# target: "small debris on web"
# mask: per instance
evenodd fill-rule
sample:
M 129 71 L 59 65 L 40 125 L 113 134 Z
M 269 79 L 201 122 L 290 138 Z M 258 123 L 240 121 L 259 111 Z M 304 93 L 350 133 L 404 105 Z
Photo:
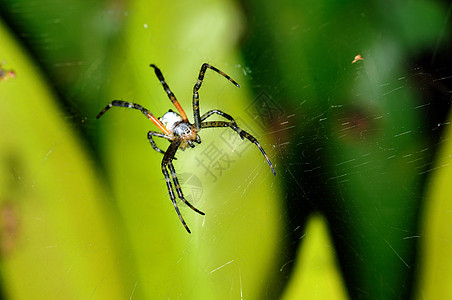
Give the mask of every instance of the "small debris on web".
M 4 80 L 5 81 L 9 79 L 9 78 L 13 78 L 17 75 L 16 74 L 13 70 L 9 70 L 3 69 L 3 67 L 1 63 L 0 65 L 0 81 Z
M 363 58 L 361 54 L 359 54 L 355 56 L 353 62 L 352 60 L 352 64 L 356 63 L 358 61 L 363 60 Z

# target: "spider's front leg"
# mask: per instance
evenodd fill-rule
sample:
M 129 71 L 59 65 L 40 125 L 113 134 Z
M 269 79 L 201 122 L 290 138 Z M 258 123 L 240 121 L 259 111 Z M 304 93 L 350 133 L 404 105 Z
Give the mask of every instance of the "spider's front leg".
M 170 170 L 172 179 L 174 183 L 178 197 L 188 206 L 193 210 L 201 215 L 205 215 L 203 212 L 197 209 L 187 201 L 184 197 L 172 162 L 174 158 L 176 152 L 181 143 L 181 139 L 177 139 L 172 141 L 170 145 L 164 155 L 161 166 L 166 182 L 170 198 L 181 221 L 188 233 L 192 233 L 191 232 L 188 227 L 181 214 L 175 199 L 175 197 L 169 174 L 167 168 Z
M 202 121 L 200 116 L 199 105 L 199 90 L 201 87 L 204 78 L 205 72 L 206 72 L 208 68 L 216 72 L 224 77 L 235 85 L 235 86 L 240 87 L 239 84 L 226 74 L 218 69 L 206 63 L 204 63 L 201 68 L 198 77 L 198 79 L 193 89 L 193 109 L 195 126 L 198 131 L 201 127 L 201 123 Z
M 156 65 L 152 64 L 150 66 L 155 69 L 154 70 L 156 75 L 160 81 L 171 102 L 173 103 L 181 115 L 184 121 L 188 121 L 186 114 L 181 106 L 178 101 L 176 97 L 169 87 L 164 78 L 162 73 L 159 68 Z
M 235 121 L 233 122 L 215 121 L 211 121 L 207 122 L 202 122 L 201 125 L 201 129 L 204 128 L 226 127 L 230 127 L 230 128 L 237 132 L 242 139 L 246 138 L 257 146 L 265 158 L 272 171 L 275 176 L 276 174 L 273 165 L 262 147 L 255 137 L 238 127 L 235 123 Z

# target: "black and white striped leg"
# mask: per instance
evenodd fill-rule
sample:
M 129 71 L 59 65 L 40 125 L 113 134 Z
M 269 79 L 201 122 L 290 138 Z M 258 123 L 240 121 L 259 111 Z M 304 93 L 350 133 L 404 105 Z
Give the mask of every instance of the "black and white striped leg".
M 179 198 L 188 206 L 193 210 L 198 213 L 202 215 L 204 215 L 206 214 L 196 208 L 190 203 L 185 199 L 181 188 L 173 165 L 171 161 L 169 162 L 168 163 L 168 167 L 171 173 L 171 176 L 173 180 L 175 188 Z
M 170 145 L 165 154 L 163 159 L 161 165 L 162 172 L 165 178 L 169 195 L 174 207 L 179 218 L 188 233 L 192 233 L 191 232 L 188 227 L 181 214 L 175 199 L 175 197 L 171 182 L 171 179 L 167 169 L 166 170 L 169 161 L 170 162 L 174 156 L 181 142 L 180 140 L 174 140 Z
M 155 73 L 160 82 L 163 87 L 169 98 L 173 103 L 177 100 L 174 94 L 169 87 L 165 80 L 161 71 L 156 65 L 153 64 L 149 65 L 153 68 L 154 68 Z
M 147 136 L 151 145 L 154 150 L 160 153 L 165 154 L 165 153 L 166 152 L 159 148 L 153 139 L 153 136 L 158 137 L 164 138 L 168 140 L 171 140 L 171 137 L 161 133 L 153 131 L 149 131 Z M 175 157 L 174 159 L 176 159 Z
M 179 218 L 188 233 L 192 233 L 191 232 L 183 218 L 180 212 L 177 204 L 175 198 L 174 192 L 172 188 L 171 181 L 168 171 L 166 169 L 166 165 L 163 165 L 162 163 L 162 171 L 165 177 L 166 182 L 169 194 L 174 207 Z
M 138 110 L 139 110 L 149 119 L 163 132 L 167 134 L 169 134 L 168 130 L 163 125 L 158 118 L 157 118 L 148 110 L 142 106 L 138 104 L 120 100 L 114 100 L 105 107 L 97 116 L 97 118 L 99 118 L 108 110 L 112 107 L 114 106 L 128 108 L 132 108 Z
M 201 121 L 204 121 L 209 117 L 214 114 L 217 114 L 225 118 L 230 121 L 234 124 L 236 125 L 236 122 L 233 117 L 228 114 L 223 112 L 223 111 L 215 109 L 211 110 L 210 110 L 202 115 L 201 117 Z
M 241 138 L 243 139 L 245 138 L 256 145 L 264 156 L 274 175 L 276 175 L 273 165 L 268 157 L 266 153 L 255 137 L 254 137 L 245 131 L 238 127 L 235 123 L 231 122 L 217 121 L 211 121 L 209 122 L 202 122 L 201 124 L 201 128 L 206 128 L 225 127 L 229 127 L 238 133 Z
M 144 114 L 147 116 L 153 116 L 153 115 L 150 111 L 138 104 L 120 100 L 115 100 L 111 102 L 96 116 L 97 120 L 99 118 L 108 110 L 112 107 L 115 106 L 120 107 L 131 108 L 139 110 Z
M 156 65 L 152 64 L 150 66 L 155 69 L 154 70 L 156 75 L 164 89 L 172 103 L 177 109 L 181 115 L 184 121 L 188 121 L 186 114 L 181 106 L 178 101 L 176 97 L 169 87 L 165 80 L 161 71 Z
M 200 124 L 202 121 L 200 116 L 199 107 L 199 90 L 202 84 L 204 77 L 205 73 L 208 68 L 216 72 L 224 77 L 234 84 L 235 86 L 240 87 L 239 84 L 226 74 L 218 69 L 206 63 L 204 63 L 201 68 L 198 77 L 198 79 L 193 89 L 193 109 L 195 126 L 197 129 L 201 129 Z
M 184 198 L 177 177 L 174 167 L 172 164 L 172 160 L 179 146 L 180 146 L 181 140 L 173 140 L 164 155 L 161 165 L 163 175 L 164 175 L 169 195 L 177 214 L 181 222 L 189 234 L 191 232 L 183 218 L 179 209 L 177 203 L 175 199 L 176 198 L 174 192 L 171 181 L 170 175 L 168 172 L 167 167 L 170 169 L 174 184 L 177 192 L 180 199 L 185 203 L 192 209 L 204 216 L 204 213 L 198 210 L 194 207 L 187 201 Z

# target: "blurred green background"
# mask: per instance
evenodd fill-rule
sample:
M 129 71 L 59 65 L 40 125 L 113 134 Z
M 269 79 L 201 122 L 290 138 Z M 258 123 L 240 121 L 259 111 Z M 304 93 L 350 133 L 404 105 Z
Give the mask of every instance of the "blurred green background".
M 452 84 L 451 40 L 450 36 L 452 3 L 445 1 L 290 1 L 222 0 L 161 3 L 154 1 L 60 1 L 0 0 L 0 255 L 1 297 L 8 299 L 452 299 L 451 221 L 452 133 L 449 127 Z M 207 215 L 199 216 L 182 203 L 178 205 L 193 234 L 187 234 L 173 209 L 160 167 L 162 156 L 150 147 L 146 132 L 158 129 L 138 111 L 114 108 L 97 121 L 96 114 L 114 99 L 140 103 L 158 117 L 173 108 L 149 64 L 157 64 L 191 121 L 193 87 L 203 62 L 214 65 L 240 83 L 240 90 L 215 73 L 208 70 L 200 94 L 200 113 L 217 108 L 235 117 L 240 127 L 256 136 L 274 164 L 278 176 L 274 176 L 257 148 L 227 128 L 202 130 L 202 144 L 186 151 L 178 151 L 174 163 L 186 198 Z M 169 144 L 163 140 L 157 143 L 163 149 Z M 358 53 L 364 59 L 354 61 Z

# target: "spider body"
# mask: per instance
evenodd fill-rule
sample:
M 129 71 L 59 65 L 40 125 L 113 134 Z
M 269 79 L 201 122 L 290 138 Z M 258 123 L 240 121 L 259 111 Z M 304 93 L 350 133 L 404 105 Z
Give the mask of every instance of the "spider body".
M 173 134 L 173 137 L 181 139 L 181 143 L 179 147 L 181 150 L 185 150 L 189 145 L 192 149 L 194 146 L 193 142 L 201 143 L 201 139 L 197 133 L 198 131 L 194 126 L 194 125 L 188 122 L 185 122 L 181 116 L 171 110 L 170 110 L 159 119 L 162 123 L 168 130 L 169 132 Z
M 181 222 L 188 233 L 191 233 L 179 210 L 173 188 L 173 184 L 179 199 L 197 213 L 203 215 L 205 214 L 193 206 L 185 199 L 178 180 L 177 175 L 172 162 L 178 149 L 184 150 L 188 147 L 194 148 L 195 143 L 200 144 L 201 139 L 197 132 L 204 128 L 229 127 L 236 132 L 243 139 L 247 139 L 258 147 L 271 169 L 274 175 L 276 175 L 273 165 L 264 150 L 256 139 L 250 134 L 238 127 L 236 121 L 229 115 L 219 110 L 213 109 L 200 116 L 199 105 L 199 90 L 202 84 L 205 73 L 208 68 L 216 72 L 224 77 L 238 87 L 240 86 L 230 77 L 216 68 L 204 62 L 201 68 L 197 81 L 193 89 L 193 106 L 194 124 L 190 123 L 186 114 L 167 84 L 160 70 L 154 64 L 149 65 L 154 68 L 155 73 L 171 101 L 177 109 L 179 113 L 170 110 L 160 118 L 156 118 L 150 111 L 138 104 L 119 100 L 115 100 L 108 104 L 97 116 L 97 118 L 101 117 L 107 110 L 114 106 L 120 107 L 131 108 L 139 110 L 159 128 L 161 132 L 151 131 L 148 132 L 148 139 L 153 149 L 164 155 L 161 164 L 161 169 L 166 181 L 168 192 L 171 200 Z M 170 142 L 170 146 L 165 151 L 159 148 L 152 137 L 158 137 L 166 139 Z M 214 114 L 216 114 L 226 119 L 228 121 L 204 121 Z

